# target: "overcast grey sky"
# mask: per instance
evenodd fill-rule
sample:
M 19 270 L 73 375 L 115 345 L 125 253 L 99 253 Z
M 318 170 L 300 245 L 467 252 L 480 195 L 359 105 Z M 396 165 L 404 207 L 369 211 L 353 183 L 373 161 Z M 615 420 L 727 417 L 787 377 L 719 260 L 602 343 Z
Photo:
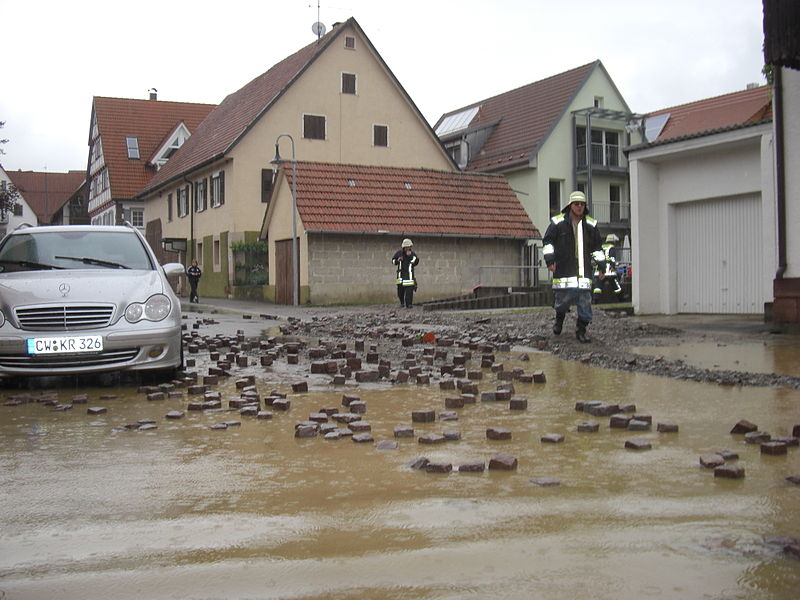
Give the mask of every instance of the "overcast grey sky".
M 431 125 L 445 112 L 564 71 L 600 58 L 633 111 L 645 112 L 744 89 L 749 82 L 762 83 L 762 6 L 760 0 L 623 0 L 320 0 L 319 20 L 328 27 L 353 15 Z M 0 137 L 9 139 L 0 161 L 6 170 L 63 171 L 86 168 L 92 96 L 147 98 L 149 88 L 157 87 L 159 100 L 216 103 L 282 59 L 315 39 L 310 26 L 317 20 L 317 0 L 137 0 L 133 3 L 104 0 L 0 0 L 2 69 L 0 120 L 6 122 Z

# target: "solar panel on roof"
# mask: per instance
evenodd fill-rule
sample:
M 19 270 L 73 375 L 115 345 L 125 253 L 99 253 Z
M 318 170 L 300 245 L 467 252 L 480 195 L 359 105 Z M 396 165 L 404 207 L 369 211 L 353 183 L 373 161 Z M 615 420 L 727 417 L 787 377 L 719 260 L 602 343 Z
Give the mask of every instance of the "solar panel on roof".
M 437 136 L 444 135 L 468 127 L 478 112 L 479 108 L 476 106 L 445 117 L 441 124 L 437 128 L 435 132 Z

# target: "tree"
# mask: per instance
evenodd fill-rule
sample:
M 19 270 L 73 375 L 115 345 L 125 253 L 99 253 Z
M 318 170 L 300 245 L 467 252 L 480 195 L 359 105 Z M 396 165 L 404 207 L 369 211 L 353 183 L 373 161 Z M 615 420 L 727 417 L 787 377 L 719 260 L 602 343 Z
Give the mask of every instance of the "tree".
M 16 187 L 12 184 L 8 184 L 4 181 L 0 183 L 0 215 L 4 215 L 7 211 L 12 212 L 15 205 L 21 196 Z M 9 141 L 9 140 L 0 138 L 0 155 L 6 154 L 1 146 Z M 0 130 L 4 127 L 5 123 L 4 121 L 0 121 Z

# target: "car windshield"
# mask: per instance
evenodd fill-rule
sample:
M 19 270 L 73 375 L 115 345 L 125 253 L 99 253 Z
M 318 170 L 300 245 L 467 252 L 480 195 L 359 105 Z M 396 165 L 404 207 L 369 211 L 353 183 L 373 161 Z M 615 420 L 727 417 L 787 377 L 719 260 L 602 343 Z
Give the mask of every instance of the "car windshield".
M 128 231 L 76 231 L 26 232 L 8 236 L 0 249 L 0 272 L 60 269 L 128 269 L 151 270 L 153 266 L 145 249 L 138 236 Z

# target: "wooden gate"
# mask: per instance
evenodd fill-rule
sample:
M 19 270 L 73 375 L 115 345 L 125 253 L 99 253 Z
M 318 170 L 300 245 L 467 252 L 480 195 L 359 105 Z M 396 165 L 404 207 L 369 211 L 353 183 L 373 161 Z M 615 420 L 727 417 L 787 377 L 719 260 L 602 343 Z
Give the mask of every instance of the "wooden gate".
M 296 281 L 296 275 L 293 280 L 293 272 L 291 244 L 291 239 L 276 241 L 276 252 L 275 250 L 276 262 L 275 268 L 276 276 L 276 292 L 275 300 L 276 304 L 293 304 L 294 298 L 292 280 Z M 298 240 L 297 249 L 299 255 L 299 238 Z

